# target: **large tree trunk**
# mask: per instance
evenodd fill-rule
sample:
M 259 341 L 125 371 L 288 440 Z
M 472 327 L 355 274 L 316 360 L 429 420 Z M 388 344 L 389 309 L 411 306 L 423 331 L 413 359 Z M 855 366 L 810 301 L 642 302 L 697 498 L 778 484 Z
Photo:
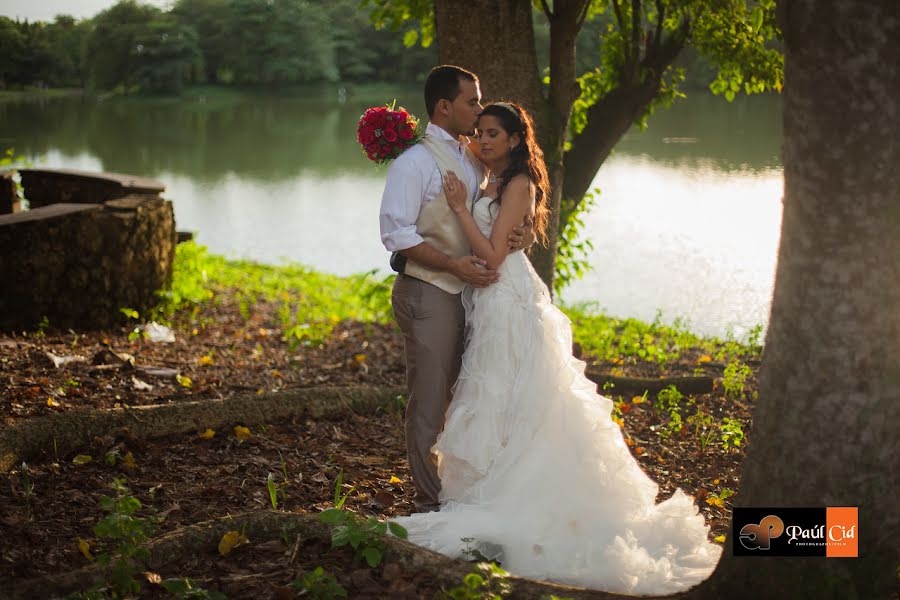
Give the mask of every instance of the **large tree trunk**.
M 754 415 L 754 437 L 746 459 L 736 506 L 859 506 L 859 559 L 776 558 L 758 560 L 725 556 L 713 580 L 719 587 L 734 582 L 728 596 L 755 598 L 887 598 L 896 587 L 900 526 L 897 498 L 900 493 L 898 427 L 900 423 L 900 218 L 897 165 L 898 15 L 896 0 L 781 0 L 786 52 L 784 123 L 785 201 L 775 292 L 760 381 L 759 402 Z
M 540 111 L 543 101 L 534 46 L 532 15 L 530 3 L 519 0 L 500 0 L 493 2 L 480 2 L 476 0 L 435 0 L 435 22 L 440 61 L 445 64 L 454 64 L 473 71 L 480 77 L 483 96 L 487 100 L 511 99 L 522 104 L 530 111 Z

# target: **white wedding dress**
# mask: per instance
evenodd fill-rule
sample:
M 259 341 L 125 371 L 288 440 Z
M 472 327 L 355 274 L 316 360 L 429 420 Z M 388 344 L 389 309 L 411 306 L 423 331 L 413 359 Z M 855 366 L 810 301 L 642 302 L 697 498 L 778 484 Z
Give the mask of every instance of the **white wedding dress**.
M 572 357 L 571 325 L 567 317 L 551 304 L 549 293 L 522 251 L 511 253 L 500 266 L 500 282 L 486 288 L 464 290 L 468 342 L 444 429 L 434 446 L 442 484 L 440 512 L 420 513 L 394 520 L 406 528 L 411 542 L 453 557 L 468 557 L 474 549 L 515 575 L 616 592 L 635 594 L 665 594 L 689 588 L 710 576 L 718 561 L 722 548 L 707 541 L 707 528 L 692 499 L 679 490 L 669 499 L 656 505 L 657 485 L 645 474 L 630 453 L 619 427 L 611 419 L 612 401 L 596 393 L 596 385 L 584 376 L 584 363 Z M 499 206 L 486 197 L 476 201 L 473 214 L 483 234 L 489 236 Z

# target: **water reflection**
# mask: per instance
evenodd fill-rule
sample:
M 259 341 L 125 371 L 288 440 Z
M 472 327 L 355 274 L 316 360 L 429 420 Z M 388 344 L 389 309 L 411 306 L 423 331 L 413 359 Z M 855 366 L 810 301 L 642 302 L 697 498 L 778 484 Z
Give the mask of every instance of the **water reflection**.
M 260 95 L 249 98 L 212 98 L 190 101 L 67 98 L 50 101 L 0 103 L 0 146 L 12 147 L 43 165 L 124 172 L 157 178 L 167 184 L 167 196 L 174 199 L 179 229 L 199 230 L 199 241 L 221 254 L 273 262 L 285 259 L 304 262 L 322 270 L 345 274 L 377 268 L 386 271 L 387 257 L 379 241 L 377 213 L 385 171 L 366 161 L 355 141 L 356 122 L 366 107 L 391 99 L 349 93 L 346 104 L 337 103 L 334 89 L 296 96 Z M 731 105 L 718 98 L 697 95 L 653 116 L 648 131 L 630 131 L 594 180 L 602 192 L 596 209 L 588 216 L 585 232 L 594 241 L 593 272 L 565 293 L 566 301 L 595 301 L 613 314 L 652 319 L 660 308 L 666 320 L 685 316 L 698 331 L 723 335 L 729 328 L 738 334 L 767 318 L 781 217 L 780 102 L 778 98 L 738 99 Z M 418 89 L 390 90 L 399 102 L 417 114 L 425 115 Z

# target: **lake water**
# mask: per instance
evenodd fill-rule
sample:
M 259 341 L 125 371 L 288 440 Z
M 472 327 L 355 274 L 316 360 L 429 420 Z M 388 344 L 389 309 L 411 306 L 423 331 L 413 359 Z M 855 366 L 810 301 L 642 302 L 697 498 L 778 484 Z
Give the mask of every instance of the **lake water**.
M 196 230 L 198 240 L 216 253 L 266 262 L 298 261 L 323 271 L 345 274 L 378 269 L 387 274 L 387 254 L 379 241 L 378 212 L 385 171 L 364 159 L 355 140 L 355 124 L 364 108 L 394 98 L 421 116 L 425 111 L 416 89 L 389 90 L 390 96 L 349 92 L 343 104 L 332 89 L 302 94 L 180 100 L 62 98 L 53 100 L 0 102 L 0 148 L 12 147 L 39 166 L 122 172 L 155 178 L 167 185 L 166 196 L 174 202 L 178 230 Z M 587 216 L 583 235 L 592 239 L 595 248 L 589 259 L 594 270 L 563 292 L 564 302 L 592 302 L 612 315 L 652 320 L 661 311 L 663 322 L 681 318 L 697 333 L 739 336 L 768 319 L 781 221 L 781 105 L 778 97 L 741 98 L 732 103 L 697 92 L 673 107 L 654 114 L 646 131 L 631 130 L 599 172 L 593 184 L 601 189 L 596 206 Z

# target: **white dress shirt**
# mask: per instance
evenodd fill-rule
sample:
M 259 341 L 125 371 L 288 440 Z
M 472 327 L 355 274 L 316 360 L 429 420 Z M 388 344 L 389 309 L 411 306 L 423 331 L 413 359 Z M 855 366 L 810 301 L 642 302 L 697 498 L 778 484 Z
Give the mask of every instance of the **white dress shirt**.
M 425 240 L 417 233 L 415 224 L 422 206 L 434 200 L 442 191 L 443 184 L 441 172 L 430 152 L 419 143 L 407 150 L 393 161 L 388 170 L 379 216 L 381 239 L 386 249 L 392 252 L 407 249 L 420 244 Z M 425 134 L 445 141 L 460 162 L 460 170 L 455 173 L 467 186 L 470 202 L 479 192 L 477 174 L 474 167 L 465 155 L 465 146 L 436 124 L 428 123 Z

